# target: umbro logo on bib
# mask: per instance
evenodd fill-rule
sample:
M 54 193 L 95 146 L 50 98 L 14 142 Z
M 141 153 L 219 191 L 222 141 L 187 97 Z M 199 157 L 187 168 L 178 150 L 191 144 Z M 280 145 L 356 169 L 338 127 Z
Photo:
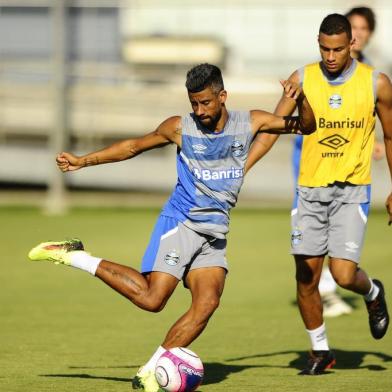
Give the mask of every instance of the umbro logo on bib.
M 319 143 L 335 150 L 339 148 L 348 143 L 350 142 L 339 134 L 334 134 L 323 139 L 318 142 Z

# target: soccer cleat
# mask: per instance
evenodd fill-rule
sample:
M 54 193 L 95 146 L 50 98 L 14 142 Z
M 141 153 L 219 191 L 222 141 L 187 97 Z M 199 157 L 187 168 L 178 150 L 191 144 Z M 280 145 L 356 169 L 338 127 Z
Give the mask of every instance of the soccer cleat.
M 48 242 L 42 243 L 38 245 L 31 250 L 28 255 L 29 259 L 33 261 L 37 261 L 46 260 L 54 262 L 56 264 L 62 264 L 69 265 L 71 264 L 70 257 L 70 253 L 76 251 L 83 251 L 84 247 L 81 241 L 75 238 L 75 239 L 57 242 Z
M 346 303 L 340 296 L 337 292 L 329 292 L 328 293 L 322 294 L 321 297 L 323 305 L 323 317 L 337 317 L 346 314 L 351 314 L 352 310 L 351 306 Z
M 163 391 L 159 386 L 155 376 L 155 371 L 151 370 L 144 372 L 141 370 L 144 368 L 140 368 L 136 375 L 132 380 L 132 388 L 135 390 L 141 390 L 147 392 L 158 392 Z
M 373 283 L 379 288 L 379 292 L 374 301 L 368 302 L 365 301 L 367 309 L 369 316 L 369 324 L 372 336 L 376 339 L 381 339 L 385 334 L 388 328 L 389 322 L 389 316 L 385 299 L 385 293 L 383 285 L 378 279 L 372 279 Z
M 323 374 L 325 370 L 333 367 L 336 363 L 335 357 L 332 351 L 328 350 L 324 350 L 316 351 L 314 350 L 310 352 L 310 357 L 307 364 L 306 368 L 301 371 L 298 375 L 318 375 Z

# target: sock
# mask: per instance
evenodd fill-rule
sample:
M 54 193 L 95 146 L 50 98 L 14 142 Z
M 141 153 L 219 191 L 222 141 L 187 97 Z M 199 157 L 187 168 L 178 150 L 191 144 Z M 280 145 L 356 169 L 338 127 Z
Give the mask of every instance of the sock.
M 324 267 L 321 274 L 319 285 L 319 291 L 321 296 L 322 296 L 328 293 L 335 292 L 336 292 L 337 286 L 337 285 L 328 267 Z
M 95 275 L 97 269 L 99 264 L 102 260 L 101 258 L 94 257 L 92 256 L 88 253 L 84 251 L 74 251 L 70 253 L 71 266 L 77 268 L 78 268 L 85 271 L 90 273 L 91 275 Z
M 326 331 L 325 323 L 324 322 L 321 326 L 313 330 L 306 330 L 308 333 L 311 341 L 312 349 L 312 350 L 317 351 L 321 350 L 328 351 L 329 349 Z
M 372 279 L 368 279 L 370 280 L 371 287 L 370 290 L 368 294 L 364 295 L 364 298 L 366 302 L 370 302 L 376 299 L 377 295 L 378 295 L 380 290 L 378 286 L 373 283 Z
M 147 363 L 142 367 L 142 371 L 143 373 L 149 371 L 155 371 L 155 366 L 160 356 L 167 350 L 161 346 L 159 346 L 155 353 L 153 355 Z

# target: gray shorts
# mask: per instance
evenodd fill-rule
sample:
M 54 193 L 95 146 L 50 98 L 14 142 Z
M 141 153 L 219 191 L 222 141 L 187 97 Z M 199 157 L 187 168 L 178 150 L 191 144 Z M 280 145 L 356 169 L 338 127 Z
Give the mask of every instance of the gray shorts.
M 369 202 L 363 203 L 349 203 L 337 200 L 327 201 L 313 201 L 305 200 L 300 194 L 292 211 L 291 218 L 292 229 L 291 238 L 291 254 L 296 255 L 319 256 L 328 255 L 334 258 L 346 259 L 359 263 L 361 253 L 363 245 L 369 209 Z
M 158 219 L 147 248 L 143 258 L 141 272 L 145 274 L 152 272 L 164 272 L 174 276 L 179 280 L 184 279 L 186 275 L 190 270 L 208 267 L 223 267 L 227 272 L 228 268 L 226 257 L 226 239 L 219 239 L 206 235 L 198 233 L 189 228 L 174 218 L 161 215 Z

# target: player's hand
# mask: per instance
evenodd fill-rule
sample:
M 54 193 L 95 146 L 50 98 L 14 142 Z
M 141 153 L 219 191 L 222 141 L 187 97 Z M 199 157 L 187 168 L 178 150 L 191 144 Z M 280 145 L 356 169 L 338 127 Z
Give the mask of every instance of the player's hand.
M 297 100 L 298 98 L 302 99 L 304 96 L 302 88 L 299 84 L 289 80 L 280 80 L 280 82 L 284 90 L 284 94 L 287 98 L 291 98 Z
M 388 225 L 391 225 L 392 223 L 392 192 L 388 197 L 386 201 L 386 206 L 387 212 L 389 216 Z
M 73 171 L 80 169 L 80 168 L 84 166 L 80 164 L 79 160 L 80 159 L 72 154 L 66 152 L 62 152 L 56 156 L 56 162 L 58 167 L 62 172 Z

